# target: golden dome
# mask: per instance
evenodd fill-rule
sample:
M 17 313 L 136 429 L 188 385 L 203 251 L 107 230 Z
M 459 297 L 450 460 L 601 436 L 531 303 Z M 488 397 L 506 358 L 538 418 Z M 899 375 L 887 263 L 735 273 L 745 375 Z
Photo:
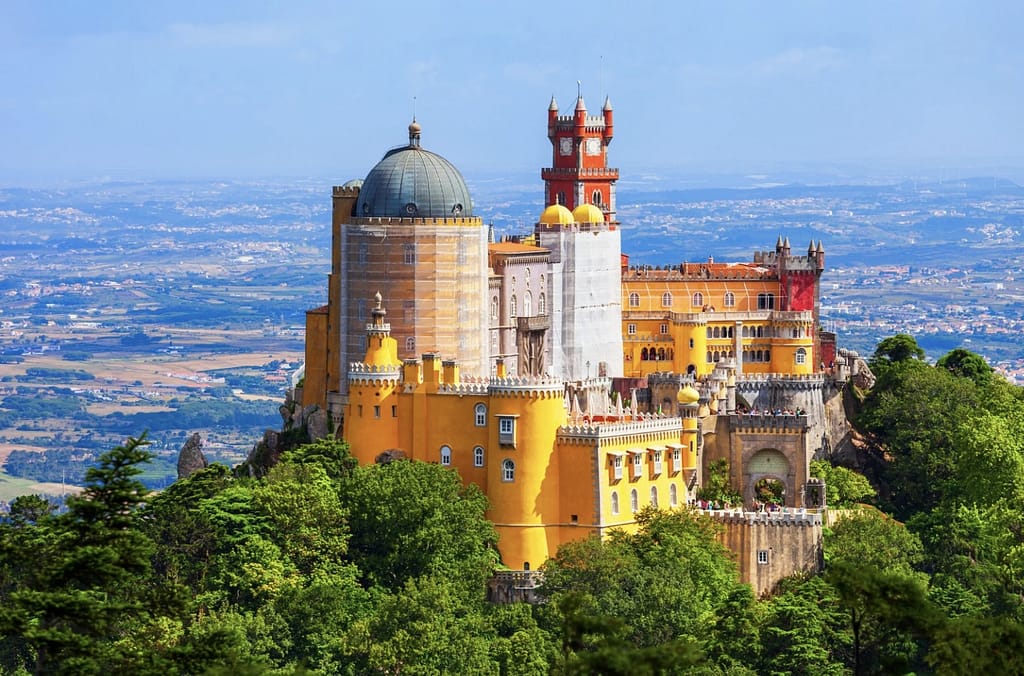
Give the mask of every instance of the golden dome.
M 552 204 L 546 208 L 539 218 L 539 223 L 547 225 L 566 225 L 574 223 L 573 213 L 565 206 L 558 204 Z
M 696 404 L 699 399 L 699 394 L 697 390 L 690 385 L 683 386 L 677 394 L 677 402 L 681 405 L 689 405 Z
M 603 212 L 599 208 L 592 204 L 581 204 L 573 210 L 572 215 L 575 221 L 579 223 L 603 223 L 605 220 Z

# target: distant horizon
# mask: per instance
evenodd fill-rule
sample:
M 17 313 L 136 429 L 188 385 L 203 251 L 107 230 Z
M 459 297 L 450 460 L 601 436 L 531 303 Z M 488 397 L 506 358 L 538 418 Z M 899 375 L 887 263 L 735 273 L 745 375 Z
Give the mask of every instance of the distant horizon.
M 1024 166 L 1024 51 L 1018 46 L 1024 3 L 1002 0 L 970 5 L 952 0 L 872 1 L 850 4 L 795 0 L 778 3 L 618 3 L 596 0 L 583 12 L 533 0 L 494 5 L 401 0 L 356 4 L 316 0 L 292 4 L 189 0 L 85 3 L 0 2 L 0 129 L 4 130 L 0 182 L 50 183 L 67 180 L 309 176 L 363 176 L 388 147 L 404 144 L 412 117 L 421 122 L 423 147 L 442 154 L 468 175 L 503 166 L 510 172 L 534 170 L 549 159 L 545 117 L 553 95 L 562 115 L 573 110 L 579 93 L 591 113 L 599 110 L 608 96 L 615 112 L 615 134 L 608 163 L 624 170 L 754 173 L 801 165 L 867 167 L 869 175 L 894 167 L 932 173 L 945 167 Z

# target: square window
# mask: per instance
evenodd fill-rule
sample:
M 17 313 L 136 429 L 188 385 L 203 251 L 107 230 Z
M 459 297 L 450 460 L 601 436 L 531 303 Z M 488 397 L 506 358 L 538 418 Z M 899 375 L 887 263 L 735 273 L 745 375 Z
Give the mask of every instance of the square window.
M 769 550 L 759 550 L 757 553 L 757 563 L 760 565 L 767 565 L 769 562 Z
M 635 335 L 637 331 L 636 324 L 634 323 L 629 323 L 627 326 L 627 331 L 628 335 Z

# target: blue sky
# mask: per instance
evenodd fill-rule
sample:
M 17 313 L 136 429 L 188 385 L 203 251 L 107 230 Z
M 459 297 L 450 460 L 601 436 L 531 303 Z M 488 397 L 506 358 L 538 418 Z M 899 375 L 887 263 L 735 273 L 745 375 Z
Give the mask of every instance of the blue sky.
M 340 181 L 365 174 L 387 148 L 404 142 L 414 105 L 426 146 L 468 171 L 537 169 L 551 156 L 545 133 L 546 108 L 553 93 L 564 111 L 572 109 L 579 79 L 588 108 L 596 111 L 609 93 L 617 115 L 611 162 L 625 172 L 668 169 L 742 172 L 789 163 L 930 166 L 1024 166 L 1024 47 L 1020 41 L 1024 4 L 1018 1 L 796 2 L 458 2 L 349 2 L 71 1 L 3 0 L 0 4 L 0 183 L 93 179 L 311 176 Z

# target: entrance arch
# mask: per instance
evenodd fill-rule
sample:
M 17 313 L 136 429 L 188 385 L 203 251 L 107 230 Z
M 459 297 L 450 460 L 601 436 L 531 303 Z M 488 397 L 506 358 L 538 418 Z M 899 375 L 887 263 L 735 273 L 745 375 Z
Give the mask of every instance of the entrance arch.
M 784 453 L 776 449 L 764 448 L 753 454 L 744 466 L 744 501 L 746 506 L 752 506 L 755 500 L 760 500 L 757 493 L 758 485 L 763 479 L 766 487 L 775 481 L 781 484 L 784 500 L 781 504 L 786 504 L 793 499 L 794 492 L 792 467 L 789 460 Z

